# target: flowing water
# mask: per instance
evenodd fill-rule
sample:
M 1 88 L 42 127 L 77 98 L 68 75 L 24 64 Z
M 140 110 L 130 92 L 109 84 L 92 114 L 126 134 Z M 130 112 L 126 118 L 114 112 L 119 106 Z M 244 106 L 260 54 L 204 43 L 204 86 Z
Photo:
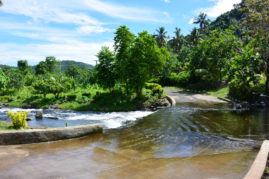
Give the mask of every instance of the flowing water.
M 239 112 L 234 111 L 228 106 L 201 106 L 182 105 L 171 108 L 164 109 L 154 113 L 146 112 L 104 113 L 62 111 L 58 110 L 44 110 L 45 119 L 31 121 L 30 125 L 38 126 L 61 127 L 67 122 L 69 126 L 101 122 L 105 127 L 104 133 L 82 138 L 62 141 L 27 145 L 5 146 L 0 147 L 0 178 L 189 178 L 243 178 L 254 159 L 263 140 L 269 137 L 269 109 L 262 109 L 253 111 Z M 19 110 L 3 108 L 0 112 L 0 119 L 6 120 L 6 110 Z M 47 119 L 49 116 L 58 117 L 58 120 Z M 35 110 L 30 110 L 30 116 L 34 116 Z

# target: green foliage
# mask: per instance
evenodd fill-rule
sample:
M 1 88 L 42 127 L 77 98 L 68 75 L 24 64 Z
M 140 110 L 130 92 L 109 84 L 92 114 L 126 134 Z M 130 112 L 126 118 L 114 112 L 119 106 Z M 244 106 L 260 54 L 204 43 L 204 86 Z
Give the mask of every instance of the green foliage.
M 128 63 L 129 68 L 128 69 L 129 74 L 128 75 L 129 83 L 132 88 L 136 90 L 138 96 L 142 96 L 142 89 L 145 85 L 146 82 L 150 79 L 156 74 L 160 73 L 164 65 L 165 61 L 167 58 L 166 53 L 163 53 L 167 50 L 165 49 L 159 49 L 155 40 L 152 36 L 145 31 L 141 33 L 139 33 L 139 35 L 135 40 L 134 45 L 131 50 L 131 59 Z
M 7 68 L 5 69 L 4 70 L 4 71 L 9 80 L 8 81 L 7 86 L 5 87 L 9 88 L 13 88 L 19 90 L 17 89 L 22 89 L 24 85 L 24 78 L 23 74 L 19 70 L 12 68 Z
M 115 60 L 115 70 L 118 82 L 123 83 L 128 89 L 128 83 L 126 79 L 126 76 L 128 76 L 130 66 L 128 66 L 131 54 L 131 52 L 130 50 L 133 44 L 135 37 L 126 26 L 120 26 L 116 31 L 114 39 L 114 45 L 116 57 Z
M 17 63 L 18 68 L 24 76 L 25 75 L 27 74 L 29 70 L 29 66 L 27 60 L 19 60 Z
M 54 73 L 56 69 L 58 62 L 57 62 L 55 57 L 51 56 L 48 57 L 47 56 L 45 61 L 38 62 L 40 63 L 36 65 L 35 70 L 36 74 L 39 75 L 45 74 L 48 73 Z
M 13 111 L 8 111 L 8 114 L 9 116 L 12 120 L 13 128 L 18 129 L 23 128 L 27 128 L 27 122 L 26 120 L 28 113 L 27 111 L 20 111 L 16 113 L 11 112 Z
M 163 90 L 162 86 L 156 83 L 146 83 L 146 84 L 145 88 L 148 89 L 150 89 L 151 90 L 153 95 L 155 96 L 156 95 L 160 97 L 162 96 L 164 90 Z
M 249 86 L 245 83 L 239 79 L 235 78 L 237 79 L 235 79 L 230 82 L 229 83 L 229 93 L 228 95 L 233 98 L 236 99 L 244 101 L 244 100 L 248 100 L 249 97 L 251 93 L 251 90 Z
M 210 76 L 212 80 L 212 86 L 217 89 L 218 83 L 222 81 L 224 75 L 226 75 L 229 68 L 228 64 L 239 50 L 241 45 L 238 39 L 234 36 L 232 30 L 228 29 L 224 31 L 212 31 L 207 39 L 200 42 L 193 50 L 190 54 L 191 58 L 189 66 L 190 70 L 194 72 L 198 69 L 203 69 L 211 73 L 207 76 Z
M 7 86 L 9 79 L 8 78 L 2 70 L 0 67 L 0 91 L 5 90 Z
M 102 47 L 101 51 L 99 52 L 97 56 L 99 60 L 99 64 L 96 67 L 97 74 L 96 75 L 97 79 L 97 83 L 102 87 L 106 89 L 111 89 L 115 86 L 117 77 L 116 79 L 115 64 L 115 58 L 114 54 L 110 51 L 108 47 Z
M 168 76 L 169 81 L 169 85 L 173 85 L 181 87 L 186 87 L 189 83 L 190 85 L 190 81 L 191 75 L 189 71 L 183 71 L 177 74 L 178 73 L 171 73 L 169 77 Z

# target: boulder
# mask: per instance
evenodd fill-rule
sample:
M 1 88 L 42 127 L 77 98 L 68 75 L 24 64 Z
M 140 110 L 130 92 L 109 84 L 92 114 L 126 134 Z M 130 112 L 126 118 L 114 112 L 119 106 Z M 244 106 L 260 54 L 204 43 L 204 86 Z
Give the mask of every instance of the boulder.
M 43 117 L 43 112 L 41 111 L 37 111 L 35 116 L 37 120 L 38 119 L 42 119 Z
M 27 116 L 26 121 L 33 121 L 33 119 L 28 117 Z

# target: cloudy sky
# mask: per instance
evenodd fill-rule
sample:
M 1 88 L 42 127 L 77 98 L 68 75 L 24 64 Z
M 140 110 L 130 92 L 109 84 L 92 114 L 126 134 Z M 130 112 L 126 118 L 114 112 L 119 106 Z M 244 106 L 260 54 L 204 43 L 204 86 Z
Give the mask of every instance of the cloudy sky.
M 47 56 L 54 56 L 59 60 L 75 60 L 95 65 L 96 55 L 102 46 L 109 46 L 112 48 L 115 29 L 121 25 L 127 25 L 134 34 L 146 30 L 150 33 L 154 33 L 158 27 L 164 26 L 172 37 L 175 27 L 182 28 L 182 33 L 187 34 L 195 25 L 191 24 L 193 18 L 197 16 L 200 12 L 206 12 L 211 20 L 221 14 L 233 8 L 233 4 L 239 3 L 242 0 L 141 0 L 48 0 L 44 1 L 40 0 L 3 0 L 4 5 L 0 9 L 0 64 L 15 65 L 19 59 L 27 59 L 31 65 L 35 65 Z

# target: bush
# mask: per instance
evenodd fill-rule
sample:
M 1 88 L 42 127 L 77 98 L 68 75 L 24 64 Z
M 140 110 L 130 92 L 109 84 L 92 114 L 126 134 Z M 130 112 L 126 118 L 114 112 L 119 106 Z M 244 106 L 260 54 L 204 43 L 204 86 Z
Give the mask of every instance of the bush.
M 146 83 L 146 89 L 150 89 L 152 92 L 152 93 L 154 96 L 157 95 L 160 97 L 161 97 L 163 93 L 163 89 L 162 86 L 156 83 Z
M 229 84 L 229 93 L 228 95 L 233 98 L 238 100 L 245 101 L 243 100 L 248 100 L 249 97 L 251 93 L 251 90 L 245 83 L 238 79 L 236 79 L 232 80 Z
M 9 116 L 12 120 L 13 127 L 16 129 L 23 128 L 27 128 L 27 120 L 26 120 L 28 113 L 27 111 L 20 111 L 16 113 L 10 112 L 12 111 L 8 111 L 8 114 Z
M 173 85 L 181 87 L 186 87 L 186 84 L 187 86 L 190 82 L 190 76 L 191 76 L 189 71 L 183 71 L 178 74 L 174 73 L 172 73 L 170 74 L 168 78 L 169 84 L 169 85 Z

